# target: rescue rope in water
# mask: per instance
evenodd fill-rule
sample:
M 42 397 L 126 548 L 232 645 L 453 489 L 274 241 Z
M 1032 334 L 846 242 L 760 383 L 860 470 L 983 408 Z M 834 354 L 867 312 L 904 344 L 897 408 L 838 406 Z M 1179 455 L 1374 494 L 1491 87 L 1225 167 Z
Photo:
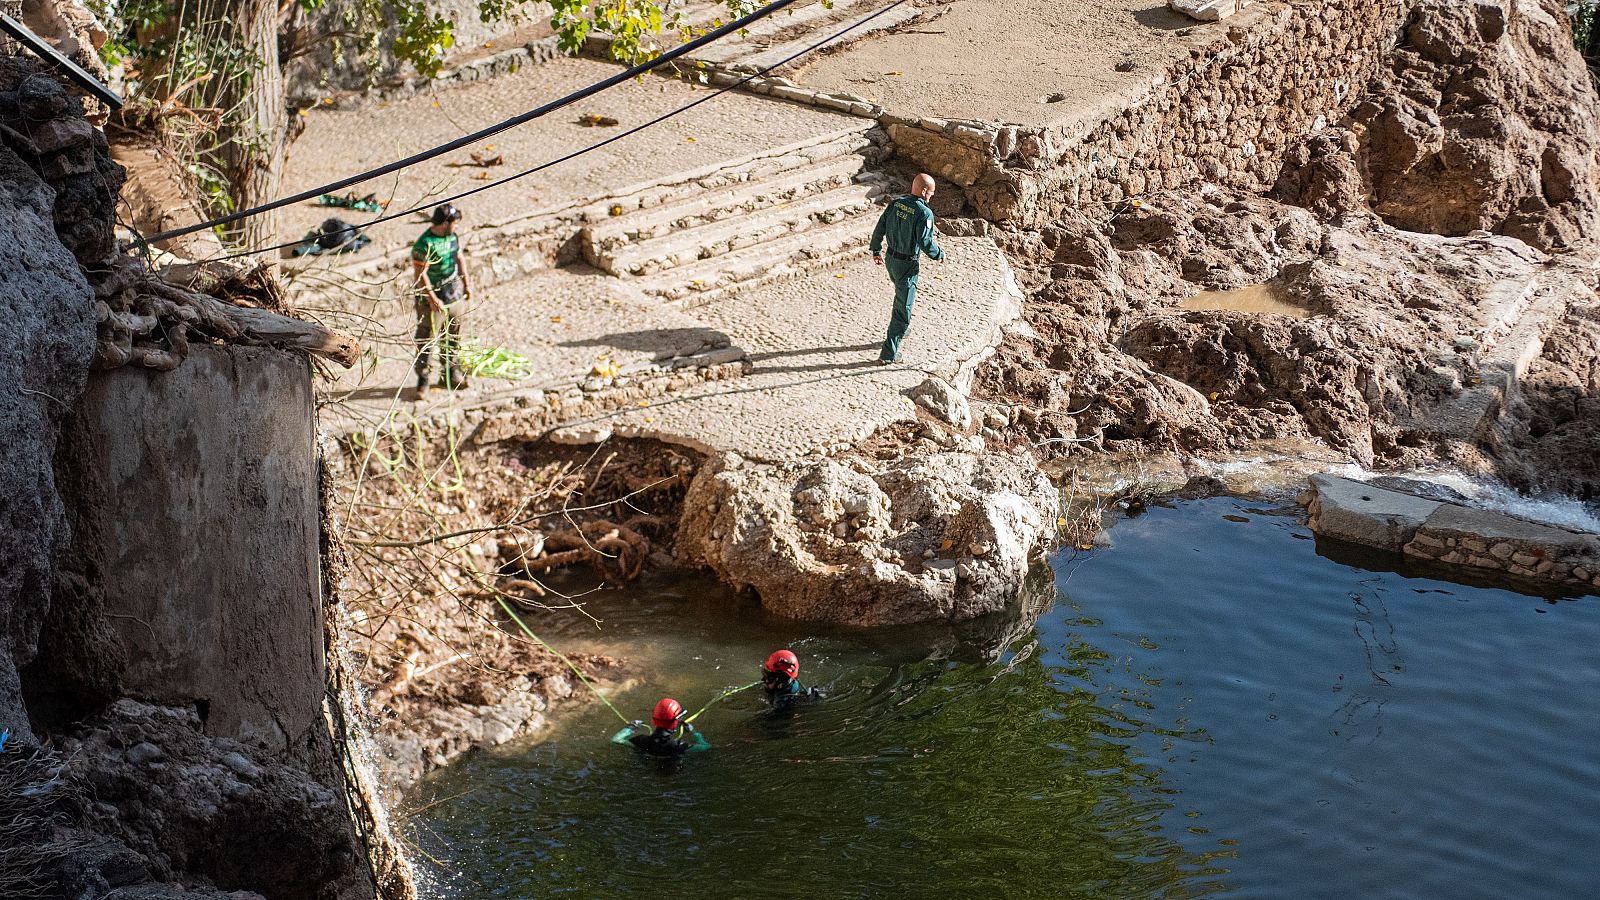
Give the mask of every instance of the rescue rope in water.
M 633 722 L 620 712 L 599 689 L 589 681 L 572 661 L 534 633 L 528 627 L 513 610 L 503 597 L 497 595 L 496 599 L 500 606 L 530 639 L 554 655 L 569 667 L 580 681 L 604 703 L 606 707 L 616 714 L 623 723 L 631 727 Z
M 697 711 L 683 720 L 686 724 L 691 722 L 696 718 L 718 702 L 729 696 L 760 685 L 763 682 L 758 681 L 739 687 L 728 689 L 714 698 Z
M 554 655 L 569 667 L 582 684 L 587 688 L 630 729 L 635 725 L 635 721 L 629 719 L 615 707 L 607 697 L 593 684 L 589 681 L 571 660 L 537 635 L 524 623 L 503 597 L 497 596 L 495 600 L 528 638 Z M 683 720 L 683 724 L 688 724 L 718 702 L 732 695 L 760 685 L 760 680 L 748 684 L 728 689 L 719 694 L 694 713 Z

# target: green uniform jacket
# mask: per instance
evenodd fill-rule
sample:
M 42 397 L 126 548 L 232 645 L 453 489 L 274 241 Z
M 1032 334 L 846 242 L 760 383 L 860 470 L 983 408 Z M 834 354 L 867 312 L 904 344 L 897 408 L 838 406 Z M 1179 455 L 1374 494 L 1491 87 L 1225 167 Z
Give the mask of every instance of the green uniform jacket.
M 456 234 L 436 235 L 430 229 L 425 231 L 417 238 L 412 247 L 411 257 L 414 261 L 425 263 L 427 267 L 427 277 L 434 288 L 438 289 L 458 275 L 459 238 Z
M 945 254 L 936 243 L 933 236 L 934 213 L 919 197 L 907 195 L 892 201 L 881 215 L 872 233 L 870 249 L 873 256 L 881 258 L 885 237 L 890 251 L 910 258 L 913 263 L 917 260 L 919 252 L 935 260 L 942 260 Z

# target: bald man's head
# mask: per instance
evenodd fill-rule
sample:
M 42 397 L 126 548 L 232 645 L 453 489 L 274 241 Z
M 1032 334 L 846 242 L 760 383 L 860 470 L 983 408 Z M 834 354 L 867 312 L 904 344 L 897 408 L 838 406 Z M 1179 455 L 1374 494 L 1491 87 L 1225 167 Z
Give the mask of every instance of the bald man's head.
M 930 200 L 935 191 L 934 177 L 926 173 L 920 173 L 912 180 L 911 193 L 925 201 Z

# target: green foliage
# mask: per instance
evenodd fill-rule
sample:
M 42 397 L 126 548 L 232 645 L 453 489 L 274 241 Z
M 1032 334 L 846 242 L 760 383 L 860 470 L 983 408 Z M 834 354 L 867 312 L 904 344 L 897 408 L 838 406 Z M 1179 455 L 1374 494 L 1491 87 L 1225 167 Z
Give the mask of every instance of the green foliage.
M 393 47 L 397 57 L 412 63 L 423 76 L 432 78 L 441 70 L 447 52 L 454 44 L 453 23 L 439 15 L 431 13 L 422 2 L 398 2 L 395 10 L 396 20 L 401 32 L 396 36 Z

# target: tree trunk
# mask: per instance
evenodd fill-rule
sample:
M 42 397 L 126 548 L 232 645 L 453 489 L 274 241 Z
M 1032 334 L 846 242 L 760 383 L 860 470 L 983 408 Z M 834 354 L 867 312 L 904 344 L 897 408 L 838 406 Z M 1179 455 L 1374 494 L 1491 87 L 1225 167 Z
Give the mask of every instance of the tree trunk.
M 1600 29 L 1596 29 L 1597 19 L 1600 19 L 1600 8 L 1591 2 L 1578 10 L 1579 15 L 1587 18 L 1588 30 L 1583 53 L 1591 68 L 1600 67 Z
M 250 49 L 261 62 L 250 77 L 234 77 L 217 86 L 217 105 L 231 111 L 218 134 L 217 161 L 236 209 L 243 209 L 275 198 L 279 193 L 287 142 L 287 118 L 283 76 L 279 56 L 278 34 L 280 15 L 277 0 L 209 0 L 202 7 L 208 20 L 226 23 L 232 44 Z M 275 212 L 250 217 L 235 225 L 229 236 L 248 247 L 258 247 L 271 243 L 280 236 Z

